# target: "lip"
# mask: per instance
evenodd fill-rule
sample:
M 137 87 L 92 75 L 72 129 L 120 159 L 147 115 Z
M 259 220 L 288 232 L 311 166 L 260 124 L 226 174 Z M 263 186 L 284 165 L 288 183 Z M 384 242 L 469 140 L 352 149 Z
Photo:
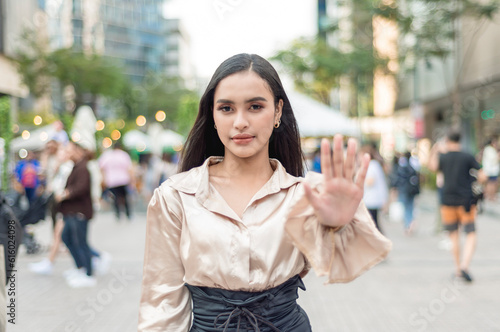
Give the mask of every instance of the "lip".
M 251 142 L 253 140 L 254 136 L 247 134 L 238 134 L 234 136 L 233 135 L 232 140 L 237 144 L 247 144 Z

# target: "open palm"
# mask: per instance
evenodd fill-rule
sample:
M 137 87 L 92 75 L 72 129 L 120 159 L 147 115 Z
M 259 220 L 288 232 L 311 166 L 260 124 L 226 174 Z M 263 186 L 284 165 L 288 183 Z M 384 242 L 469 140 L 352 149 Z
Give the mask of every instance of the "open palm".
M 331 227 L 343 226 L 351 221 L 358 207 L 363 196 L 364 184 L 370 158 L 367 154 L 363 156 L 361 165 L 355 175 L 356 153 L 356 141 L 349 138 L 346 157 L 344 161 L 344 159 L 342 135 L 335 135 L 333 142 L 333 158 L 330 152 L 330 143 L 324 138 L 321 143 L 321 169 L 324 176 L 324 182 L 319 192 L 314 192 L 307 183 L 304 184 L 306 196 L 313 207 L 321 223 Z

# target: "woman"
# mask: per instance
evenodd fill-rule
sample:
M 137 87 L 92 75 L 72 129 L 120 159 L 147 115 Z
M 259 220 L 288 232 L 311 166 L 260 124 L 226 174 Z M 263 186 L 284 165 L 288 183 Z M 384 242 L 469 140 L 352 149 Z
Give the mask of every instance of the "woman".
M 367 145 L 361 148 L 361 152 L 368 153 L 371 159 L 369 163 L 364 185 L 364 191 L 363 200 L 377 228 L 381 233 L 382 231 L 379 221 L 379 211 L 386 205 L 388 198 L 388 186 L 382 164 L 375 158 L 375 150 L 371 145 Z
M 301 177 L 303 163 L 298 130 L 291 106 L 276 72 L 269 62 L 257 55 L 239 54 L 224 61 L 216 71 L 200 101 L 199 113 L 186 144 L 181 164 L 182 173 L 172 176 L 155 191 L 148 208 L 147 233 L 139 323 L 139 331 L 235 331 L 249 329 L 256 331 L 311 331 L 306 313 L 296 303 L 298 288 L 305 289 L 301 279 L 312 265 L 318 275 L 328 275 L 328 282 L 348 282 L 384 258 L 392 244 L 376 230 L 364 205 L 360 203 L 363 193 L 363 184 L 369 160 L 366 155 L 354 181 L 355 141 L 349 140 L 346 162 L 343 161 L 342 136 L 335 136 L 333 160 L 327 140 L 322 141 L 322 175 L 310 172 L 304 181 Z M 345 246 L 356 246 L 347 252 Z

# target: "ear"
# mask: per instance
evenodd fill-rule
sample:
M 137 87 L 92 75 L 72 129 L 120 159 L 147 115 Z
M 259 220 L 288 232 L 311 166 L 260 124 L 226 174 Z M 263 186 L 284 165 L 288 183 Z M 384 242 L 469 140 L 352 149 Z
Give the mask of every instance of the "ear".
M 277 104 L 275 111 L 275 122 L 276 122 L 281 119 L 282 114 L 283 104 L 284 104 L 282 99 L 281 98 Z

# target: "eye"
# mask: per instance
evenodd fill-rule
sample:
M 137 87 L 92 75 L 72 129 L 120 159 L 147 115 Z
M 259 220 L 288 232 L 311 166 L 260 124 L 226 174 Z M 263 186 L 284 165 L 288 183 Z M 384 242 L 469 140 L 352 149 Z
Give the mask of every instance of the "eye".
M 226 112 L 230 112 L 232 110 L 230 106 L 222 106 L 218 108 L 219 111 Z
M 250 109 L 253 110 L 259 110 L 263 108 L 262 106 L 257 104 L 254 104 L 250 106 Z

